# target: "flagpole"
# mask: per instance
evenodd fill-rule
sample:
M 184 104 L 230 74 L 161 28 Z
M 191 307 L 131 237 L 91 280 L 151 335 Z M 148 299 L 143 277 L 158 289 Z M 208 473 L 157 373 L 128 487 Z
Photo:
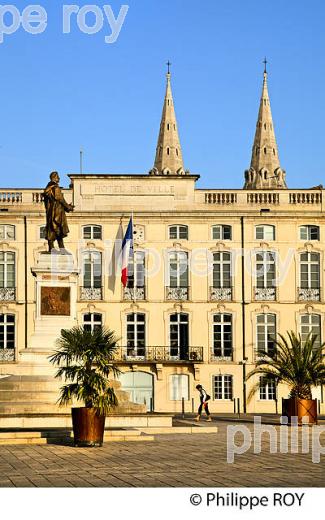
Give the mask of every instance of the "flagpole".
M 134 285 L 134 295 L 133 300 L 135 304 L 137 300 L 136 297 L 137 282 L 136 277 L 136 266 L 135 257 L 134 238 L 134 232 L 132 237 L 133 243 L 133 267 Z M 134 215 L 133 210 L 131 215 L 132 223 L 132 233 L 134 230 Z

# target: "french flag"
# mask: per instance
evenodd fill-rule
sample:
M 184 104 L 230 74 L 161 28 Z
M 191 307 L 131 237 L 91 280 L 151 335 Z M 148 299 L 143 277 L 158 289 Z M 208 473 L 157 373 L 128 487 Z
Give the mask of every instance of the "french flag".
M 122 243 L 122 263 L 121 280 L 124 287 L 126 287 L 128 278 L 128 267 L 130 255 L 133 254 L 133 220 L 131 216 L 128 226 L 127 230 Z

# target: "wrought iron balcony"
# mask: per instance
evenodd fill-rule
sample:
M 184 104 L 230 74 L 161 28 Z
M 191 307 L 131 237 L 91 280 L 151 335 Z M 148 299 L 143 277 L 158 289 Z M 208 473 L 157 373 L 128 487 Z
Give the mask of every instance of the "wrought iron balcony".
M 254 300 L 257 301 L 275 301 L 277 298 L 277 291 L 276 287 L 260 288 L 254 287 Z
M 136 288 L 125 287 L 124 290 L 124 300 L 129 301 L 135 301 L 145 300 L 146 298 L 146 292 L 145 287 L 134 287 Z
M 213 301 L 231 301 L 232 299 L 232 288 L 222 288 L 210 287 L 210 300 Z
M 301 301 L 319 301 L 320 299 L 320 288 L 298 288 L 298 300 Z
M 167 363 L 192 363 L 203 362 L 203 347 L 181 347 L 159 346 L 147 346 L 135 347 L 123 346 L 118 348 L 115 359 L 117 361 L 128 363 L 136 363 L 140 362 L 144 363 L 148 362 Z
M 185 301 L 189 299 L 189 287 L 166 287 L 166 300 L 181 301 Z
M 15 361 L 16 358 L 15 353 L 15 349 L 5 348 L 6 349 L 0 348 L 0 362 L 11 362 Z
M 212 349 L 212 350 L 210 353 L 210 361 L 213 362 L 232 361 L 233 361 L 233 354 L 232 350 L 229 354 L 229 352 L 219 353 L 216 349 Z
M 0 288 L 0 301 L 15 301 L 16 299 L 16 288 Z
M 103 291 L 101 287 L 97 288 L 91 287 L 80 287 L 80 300 L 87 301 L 99 301 L 103 299 Z

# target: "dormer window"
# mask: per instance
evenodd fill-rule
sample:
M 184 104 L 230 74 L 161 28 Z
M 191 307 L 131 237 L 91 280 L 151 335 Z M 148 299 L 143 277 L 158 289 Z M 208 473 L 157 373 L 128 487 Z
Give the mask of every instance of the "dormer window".
M 102 240 L 102 227 L 97 225 L 88 225 L 83 227 L 83 238 L 86 240 Z
M 212 236 L 213 240 L 232 240 L 232 227 L 228 225 L 216 225 L 212 227 Z
M 188 226 L 182 225 L 175 225 L 169 227 L 169 239 L 175 239 L 188 240 Z
M 6 225 L 0 225 L 0 240 L 15 240 L 15 226 L 13 225 L 8 225 L 4 224 Z
M 275 240 L 275 226 L 271 225 L 261 225 L 255 227 L 255 236 L 256 240 L 266 240 L 270 241 L 271 240 Z
M 315 241 L 313 240 L 318 241 L 320 238 L 320 233 L 319 226 L 309 225 L 305 225 L 300 227 L 300 239 L 302 240 Z

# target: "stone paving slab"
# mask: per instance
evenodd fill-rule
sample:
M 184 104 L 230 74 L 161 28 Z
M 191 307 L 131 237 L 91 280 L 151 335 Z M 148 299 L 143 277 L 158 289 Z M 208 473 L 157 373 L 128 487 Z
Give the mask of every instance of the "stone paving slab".
M 268 436 L 262 437 L 262 454 L 254 454 L 252 449 L 236 458 L 234 464 L 228 464 L 226 458 L 226 435 L 228 422 L 216 420 L 213 424 L 219 428 L 218 433 L 198 433 L 194 436 L 184 434 L 166 435 L 158 435 L 154 443 L 108 443 L 101 448 L 91 449 L 80 449 L 67 445 L 20 445 L 0 446 L 0 487 L 197 487 L 270 487 L 323 487 L 325 483 L 325 455 L 319 464 L 312 464 L 311 454 L 303 454 L 300 449 L 298 454 L 270 453 Z M 246 423 L 247 427 L 252 430 L 252 424 Z M 322 434 L 322 445 L 325 440 L 325 434 Z

